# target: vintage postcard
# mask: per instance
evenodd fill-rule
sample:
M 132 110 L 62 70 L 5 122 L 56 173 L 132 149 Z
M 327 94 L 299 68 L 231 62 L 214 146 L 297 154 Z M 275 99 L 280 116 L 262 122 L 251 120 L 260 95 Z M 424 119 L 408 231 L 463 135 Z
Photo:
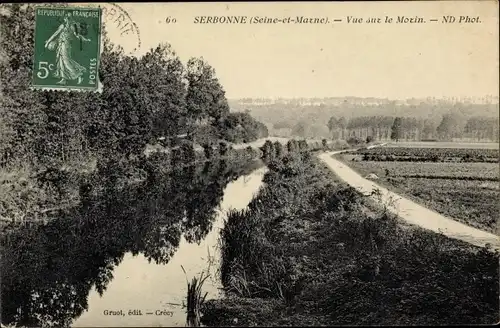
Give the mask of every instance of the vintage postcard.
M 499 1 L 305 2 L 8 3 L 0 4 L 0 261 L 1 327 L 358 326 L 392 326 L 496 324 L 499 320 L 499 91 Z

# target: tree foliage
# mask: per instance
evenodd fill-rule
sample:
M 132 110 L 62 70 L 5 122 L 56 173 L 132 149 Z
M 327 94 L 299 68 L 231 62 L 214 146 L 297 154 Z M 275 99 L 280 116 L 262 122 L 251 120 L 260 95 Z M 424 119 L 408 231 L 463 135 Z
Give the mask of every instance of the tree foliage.
M 255 120 L 249 113 L 237 112 L 235 113 L 229 113 L 223 121 L 221 130 L 222 138 L 231 142 L 238 143 L 246 143 L 260 138 L 264 138 L 268 136 L 267 127 L 262 123 Z
M 451 112 L 444 115 L 439 125 L 436 130 L 440 139 L 446 140 L 450 140 L 459 136 L 463 130 L 466 124 L 465 120 L 463 116 L 456 112 Z
M 215 142 L 222 138 L 232 142 L 251 141 L 267 135 L 267 128 L 247 113 L 230 113 L 225 93 L 215 74 L 215 70 L 202 58 L 191 58 L 185 67 L 171 46 L 164 42 L 140 57 L 126 55 L 121 48 L 110 41 L 105 32 L 99 74 L 103 87 L 102 93 L 43 91 L 30 89 L 33 61 L 34 15 L 34 5 L 9 4 L 2 7 L 0 72 L 3 80 L 9 82 L 1 84 L 0 123 L 0 165 L 22 161 L 38 165 L 63 162 L 84 157 L 91 153 L 103 156 L 137 156 L 143 153 L 148 143 L 155 143 L 160 136 L 172 141 L 179 135 L 187 135 L 192 142 L 200 133 L 206 137 L 204 142 Z
M 221 129 L 223 128 L 224 120 L 229 113 L 229 106 L 226 99 L 224 90 L 215 75 L 215 70 L 202 58 L 192 58 L 187 62 L 186 77 L 188 84 L 186 97 L 187 117 L 192 121 L 207 120 L 209 124 Z
M 402 131 L 402 120 L 400 117 L 396 117 L 391 128 L 391 140 L 399 141 L 400 137 L 401 139 Z

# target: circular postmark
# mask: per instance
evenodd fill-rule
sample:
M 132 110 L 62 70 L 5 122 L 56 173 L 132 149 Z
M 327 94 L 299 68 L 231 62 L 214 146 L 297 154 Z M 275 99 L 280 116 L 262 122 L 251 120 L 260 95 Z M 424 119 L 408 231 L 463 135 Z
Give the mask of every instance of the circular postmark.
M 102 11 L 102 16 L 103 18 L 102 23 L 105 29 L 107 35 L 113 44 L 121 46 L 126 53 L 133 54 L 137 52 L 141 47 L 141 40 L 139 28 L 127 11 L 117 4 L 113 3 L 92 3 L 84 6 L 96 7 L 100 7 Z

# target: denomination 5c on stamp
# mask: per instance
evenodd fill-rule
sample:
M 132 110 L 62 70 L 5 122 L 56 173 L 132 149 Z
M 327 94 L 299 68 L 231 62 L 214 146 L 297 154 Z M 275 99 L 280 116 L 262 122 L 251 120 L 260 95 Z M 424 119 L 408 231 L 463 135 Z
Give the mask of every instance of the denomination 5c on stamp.
M 101 37 L 101 8 L 93 8 L 70 7 L 62 8 L 49 8 L 37 7 L 35 17 L 35 45 L 32 84 L 33 88 L 64 90 L 99 91 L 100 85 L 98 74 L 100 57 Z

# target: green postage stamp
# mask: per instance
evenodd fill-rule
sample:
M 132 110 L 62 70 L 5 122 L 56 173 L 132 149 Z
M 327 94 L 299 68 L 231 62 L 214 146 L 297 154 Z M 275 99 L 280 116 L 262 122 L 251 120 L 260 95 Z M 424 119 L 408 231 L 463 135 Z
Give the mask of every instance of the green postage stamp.
M 101 8 L 91 8 L 69 7 L 65 8 L 43 7 L 37 7 L 35 15 L 35 38 L 34 61 L 32 81 L 32 86 L 37 89 L 95 91 L 100 91 L 100 83 L 98 74 L 101 46 Z

